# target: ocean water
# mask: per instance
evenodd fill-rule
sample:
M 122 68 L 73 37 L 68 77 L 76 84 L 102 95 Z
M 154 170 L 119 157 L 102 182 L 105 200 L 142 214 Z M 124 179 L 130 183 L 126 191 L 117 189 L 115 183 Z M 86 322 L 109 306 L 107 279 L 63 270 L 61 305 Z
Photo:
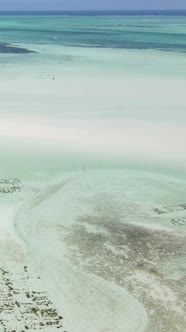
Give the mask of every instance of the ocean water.
M 2 41 L 20 43 L 52 44 L 73 46 L 107 48 L 161 50 L 180 52 L 185 52 L 186 48 L 186 44 L 184 36 L 186 32 L 186 15 L 178 16 L 179 13 L 170 13 L 162 12 L 162 15 L 152 15 L 157 13 L 156 12 L 149 16 L 144 14 L 126 15 L 113 15 L 112 12 L 105 14 L 104 12 L 99 15 L 88 13 L 77 13 L 73 15 L 68 12 L 60 15 L 56 13 L 52 15 L 45 13 L 39 13 L 36 15 L 30 15 L 24 16 L 24 13 L 11 16 L 1 16 L 1 23 L 0 21 L 1 32 L 0 37 Z
M 64 317 L 64 329 L 70 332 L 130 332 L 151 332 L 162 331 L 175 332 L 175 326 L 179 332 L 184 330 L 184 292 L 186 208 L 185 204 L 186 190 L 186 105 L 185 97 L 186 75 L 186 12 L 141 12 L 126 12 L 0 13 L 0 178 L 19 178 L 22 184 L 20 193 L 0 199 L 11 204 L 19 203 L 13 220 L 14 238 L 18 238 L 23 247 L 31 269 L 41 276 L 45 290 L 60 314 Z M 3 257 L 10 257 L 11 250 L 2 248 Z M 11 270 L 12 259 L 6 258 Z M 15 264 L 25 265 L 21 259 Z

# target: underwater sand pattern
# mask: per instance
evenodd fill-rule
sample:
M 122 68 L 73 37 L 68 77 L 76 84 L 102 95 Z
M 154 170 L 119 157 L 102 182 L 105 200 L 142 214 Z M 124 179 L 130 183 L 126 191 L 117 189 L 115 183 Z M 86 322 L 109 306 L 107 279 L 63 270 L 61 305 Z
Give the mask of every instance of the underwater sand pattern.
M 77 223 L 70 228 L 61 228 L 61 232 L 65 234 L 65 239 L 67 246 L 72 247 L 68 257 L 72 264 L 79 266 L 88 273 L 94 274 L 108 281 L 116 282 L 119 286 L 124 287 L 140 301 L 144 306 L 147 312 L 149 318 L 149 322 L 146 331 L 156 332 L 159 331 L 180 332 L 184 331 L 186 324 L 184 312 L 184 305 L 186 301 L 186 290 L 185 286 L 186 278 L 185 261 L 186 241 L 186 237 L 177 232 L 160 229 L 154 229 L 143 227 L 140 225 L 125 223 L 122 220 L 123 214 L 127 212 L 127 206 L 122 208 L 117 202 L 107 201 L 99 198 L 96 203 L 89 202 L 92 207 L 92 214 L 83 215 L 77 218 Z M 165 208 L 164 211 L 177 211 L 184 210 L 185 204 Z M 136 205 L 128 207 L 128 209 L 137 214 Z M 158 208 L 153 211 L 157 213 Z

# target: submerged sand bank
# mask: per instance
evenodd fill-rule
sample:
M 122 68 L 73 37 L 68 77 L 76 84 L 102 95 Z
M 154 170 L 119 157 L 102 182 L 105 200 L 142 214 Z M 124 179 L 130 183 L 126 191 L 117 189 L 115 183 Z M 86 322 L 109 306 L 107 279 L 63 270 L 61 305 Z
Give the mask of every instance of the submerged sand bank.
M 2 74 L 0 106 L 0 145 L 3 155 L 12 154 L 12 150 L 19 152 L 20 147 L 32 154 L 31 162 L 37 172 L 37 161 L 32 159 L 46 152 L 52 160 L 54 154 L 58 156 L 58 160 L 54 162 L 54 169 L 60 163 L 61 168 L 67 159 L 74 158 L 75 167 L 88 163 L 91 158 L 89 165 L 102 164 L 106 167 L 114 164 L 125 167 L 127 160 L 134 161 L 135 166 L 139 161 L 155 165 L 166 165 L 167 169 L 179 166 L 185 168 L 186 163 L 185 148 L 186 135 L 185 120 L 185 80 L 181 74 L 176 75 L 173 70 L 174 66 L 167 68 L 168 73 L 159 74 L 158 67 L 152 73 L 146 63 L 165 64 L 167 60 L 176 65 L 179 60 L 184 69 L 185 63 L 184 58 L 174 54 L 169 55 L 150 52 L 144 53 L 144 58 L 137 52 L 111 50 L 111 54 L 106 50 L 92 50 L 87 49 L 53 46 L 36 46 L 39 52 L 47 54 L 45 63 L 42 59 L 33 60 L 29 63 L 26 59 L 21 61 L 16 58 L 16 63 L 5 65 Z M 67 57 L 68 53 L 73 59 L 70 63 L 66 61 L 62 62 L 63 56 Z M 134 71 L 133 67 L 140 67 L 140 72 Z M 105 58 L 106 65 L 102 66 Z M 14 161 L 15 156 L 9 158 Z M 18 145 L 14 149 L 14 143 Z
M 21 45 L 25 47 L 31 46 L 39 54 L 13 58 L 2 58 L 0 90 L 0 139 L 1 161 L 1 174 L 5 175 L 32 178 L 46 178 L 51 175 L 61 174 L 64 170 L 79 170 L 93 168 L 126 168 L 131 166 L 135 169 L 145 167 L 151 169 L 164 167 L 165 171 L 174 170 L 179 173 L 181 168 L 185 171 L 186 160 L 185 149 L 186 134 L 185 121 L 185 80 L 184 75 L 185 59 L 182 55 L 163 52 L 115 50 L 82 48 L 78 47 L 62 47 L 58 45 L 32 45 Z

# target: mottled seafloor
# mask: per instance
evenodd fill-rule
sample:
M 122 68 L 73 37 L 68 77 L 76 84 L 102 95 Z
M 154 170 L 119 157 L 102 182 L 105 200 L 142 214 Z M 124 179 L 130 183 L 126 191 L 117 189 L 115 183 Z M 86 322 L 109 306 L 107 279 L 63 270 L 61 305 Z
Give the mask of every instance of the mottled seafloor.
M 44 331 L 94 332 L 183 332 L 186 325 L 184 307 L 186 299 L 186 234 L 186 103 L 185 99 L 186 67 L 185 51 L 186 17 L 91 16 L 22 16 L 0 16 L 0 253 L 0 332 Z

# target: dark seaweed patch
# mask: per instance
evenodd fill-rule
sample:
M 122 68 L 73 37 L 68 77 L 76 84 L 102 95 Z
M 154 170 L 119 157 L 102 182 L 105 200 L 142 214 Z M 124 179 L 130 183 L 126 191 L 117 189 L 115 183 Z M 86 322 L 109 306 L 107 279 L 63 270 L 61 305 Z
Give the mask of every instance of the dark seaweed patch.
M 186 243 L 184 235 L 174 232 L 163 230 L 147 228 L 134 223 L 127 222 L 127 216 L 134 222 L 136 218 L 138 220 L 140 213 L 135 205 L 129 203 L 122 206 L 118 201 L 98 198 L 99 199 L 90 201 L 92 213 L 79 216 L 74 225 L 65 229 L 58 227 L 62 240 L 66 242 L 69 249 L 69 259 L 72 264 L 79 266 L 87 272 L 116 283 L 121 287 L 126 287 L 139 301 L 143 303 L 148 313 L 149 319 L 148 331 L 155 332 L 160 331 L 181 332 L 185 329 L 184 304 L 186 300 L 185 283 L 185 259 Z M 159 209 L 155 211 L 158 215 L 167 211 L 181 211 L 185 210 L 185 203 L 174 207 Z
M 160 215 L 163 214 L 171 213 L 173 212 L 186 211 L 186 204 L 178 204 L 180 205 L 171 206 L 167 206 L 160 208 L 154 208 L 153 211 L 158 214 Z
M 2 327 L 4 332 L 13 332 L 13 329 L 16 325 L 16 332 L 21 332 L 27 330 L 44 330 L 49 326 L 51 326 L 52 330 L 57 329 L 62 331 L 62 323 L 63 318 L 58 314 L 57 310 L 53 307 L 53 303 L 48 299 L 47 292 L 42 292 L 26 288 L 26 284 L 31 277 L 26 266 L 24 266 L 22 273 L 16 275 L 16 277 L 8 271 L 0 268 L 0 278 L 1 282 L 0 293 L 0 331 Z
M 35 51 L 29 50 L 25 48 L 20 47 L 11 45 L 6 43 L 0 43 L 0 53 L 4 53 L 17 54 L 23 54 L 36 53 Z
M 22 185 L 21 181 L 19 179 L 15 178 L 11 179 L 0 179 L 0 193 L 4 193 L 6 194 L 13 193 L 19 191 L 21 191 Z

